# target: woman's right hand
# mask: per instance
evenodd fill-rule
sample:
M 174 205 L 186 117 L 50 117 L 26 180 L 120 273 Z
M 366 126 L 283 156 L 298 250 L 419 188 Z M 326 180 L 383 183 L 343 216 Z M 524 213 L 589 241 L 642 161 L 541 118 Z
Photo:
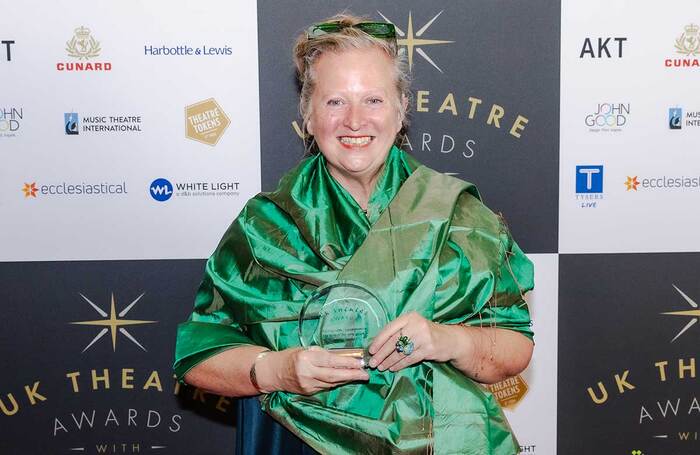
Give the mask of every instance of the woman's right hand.
M 366 381 L 370 378 L 368 374 L 362 367 L 362 360 L 354 358 L 335 354 L 316 346 L 308 349 L 293 348 L 277 352 L 272 352 L 256 362 L 256 378 L 261 391 L 268 393 L 274 391 L 284 391 L 304 395 L 309 395 L 347 383 L 355 381 Z

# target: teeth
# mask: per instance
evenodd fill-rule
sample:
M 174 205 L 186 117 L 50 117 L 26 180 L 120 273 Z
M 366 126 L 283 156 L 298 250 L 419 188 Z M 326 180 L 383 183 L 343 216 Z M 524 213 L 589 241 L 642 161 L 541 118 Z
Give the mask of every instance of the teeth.
M 371 136 L 367 136 L 363 137 L 341 137 L 340 139 L 341 143 L 349 145 L 360 145 L 360 146 L 368 144 L 371 140 Z

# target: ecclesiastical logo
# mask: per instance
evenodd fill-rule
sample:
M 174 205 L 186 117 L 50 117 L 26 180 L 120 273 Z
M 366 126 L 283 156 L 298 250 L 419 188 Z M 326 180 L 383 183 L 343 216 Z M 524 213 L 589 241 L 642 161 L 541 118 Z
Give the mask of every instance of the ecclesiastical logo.
M 431 39 L 424 38 L 423 35 L 427 32 L 429 28 L 443 12 L 444 10 L 438 13 L 418 30 L 414 33 L 413 28 L 412 15 L 409 11 L 407 28 L 405 32 L 378 10 L 377 13 L 385 20 L 393 24 L 397 34 L 400 38 L 397 39 L 397 44 L 401 46 L 400 52 L 408 54 L 409 69 L 412 69 L 414 51 L 440 72 L 443 73 L 443 70 L 431 59 L 423 48 L 424 46 L 453 43 L 454 41 Z
M 626 191 L 638 191 L 637 187 L 640 183 L 638 180 L 637 176 L 632 176 L 634 177 L 627 176 L 627 180 L 624 183 L 626 187 Z
M 679 38 L 676 39 L 675 46 L 677 53 L 690 56 L 700 55 L 700 27 L 694 24 L 690 24 L 685 27 L 684 31 Z
M 700 318 L 700 308 L 698 308 L 698 304 L 687 295 L 681 290 L 677 286 L 673 285 L 673 287 L 682 297 L 693 309 L 689 310 L 685 310 L 660 313 L 666 315 L 670 315 L 686 317 L 690 318 L 686 324 L 671 341 L 672 343 L 697 323 Z
M 101 51 L 100 44 L 91 34 L 91 30 L 83 26 L 82 26 L 74 30 L 74 35 L 70 40 L 66 42 L 66 50 L 69 56 L 82 60 L 98 57 Z
M 122 326 L 149 324 L 156 323 L 157 321 L 136 320 L 122 319 L 136 304 L 146 293 L 142 293 L 117 314 L 114 293 L 111 294 L 110 310 L 109 314 L 94 303 L 83 294 L 79 294 L 103 319 L 73 322 L 69 323 L 76 325 L 85 325 L 98 327 L 102 327 L 98 333 L 84 349 L 82 352 L 86 351 L 105 335 L 110 331 L 113 351 L 116 351 L 117 333 L 119 333 L 135 344 L 144 351 L 146 351 L 145 347 L 127 330 Z

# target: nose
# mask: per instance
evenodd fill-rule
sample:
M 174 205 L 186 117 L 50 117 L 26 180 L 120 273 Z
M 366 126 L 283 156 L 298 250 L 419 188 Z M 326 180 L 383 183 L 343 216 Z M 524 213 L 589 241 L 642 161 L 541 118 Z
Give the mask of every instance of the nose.
M 344 126 L 348 128 L 353 131 L 357 131 L 361 129 L 364 123 L 363 115 L 361 107 L 353 104 L 350 104 L 346 112 L 344 120 Z

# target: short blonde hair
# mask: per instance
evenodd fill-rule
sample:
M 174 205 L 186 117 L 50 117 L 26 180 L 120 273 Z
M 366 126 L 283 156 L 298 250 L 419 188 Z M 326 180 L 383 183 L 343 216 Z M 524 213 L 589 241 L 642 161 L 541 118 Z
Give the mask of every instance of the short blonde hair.
M 359 23 L 372 21 L 372 19 L 341 13 L 320 22 L 337 22 L 345 26 L 337 32 L 328 33 L 317 37 L 310 38 L 305 30 L 299 34 L 296 40 L 293 52 L 294 61 L 300 86 L 300 94 L 299 111 L 303 121 L 302 130 L 308 140 L 307 125 L 312 113 L 311 98 L 316 84 L 313 66 L 323 54 L 327 52 L 338 53 L 346 50 L 372 48 L 376 48 L 384 52 L 392 61 L 395 71 L 395 80 L 397 97 L 396 102 L 402 124 L 402 128 L 396 139 L 397 146 L 403 142 L 407 125 L 407 113 L 402 99 L 410 100 L 410 78 L 405 55 L 398 53 L 398 46 L 395 40 L 374 37 L 352 26 Z

